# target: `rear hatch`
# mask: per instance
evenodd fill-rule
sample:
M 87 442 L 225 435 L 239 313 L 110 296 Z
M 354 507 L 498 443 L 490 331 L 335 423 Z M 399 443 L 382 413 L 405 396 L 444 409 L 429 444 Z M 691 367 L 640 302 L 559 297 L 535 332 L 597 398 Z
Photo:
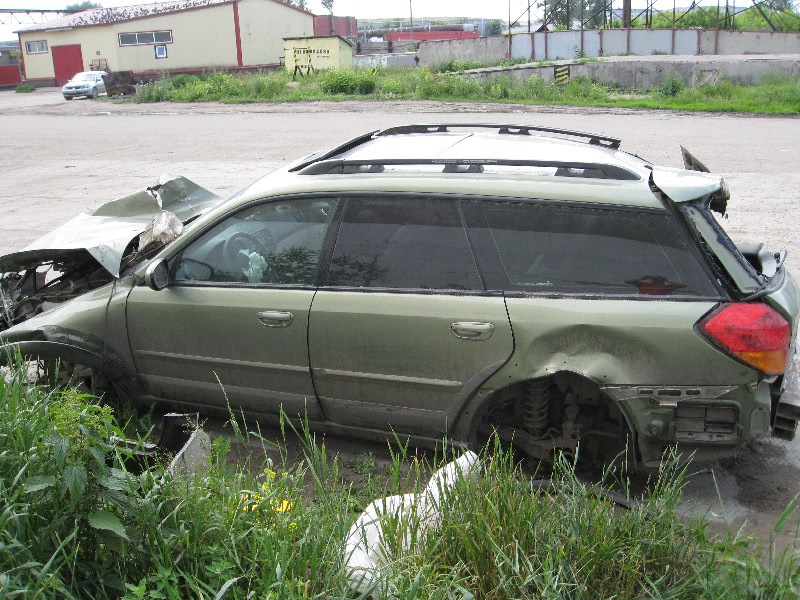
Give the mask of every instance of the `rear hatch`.
M 796 341 L 800 311 L 800 291 L 795 280 L 785 266 L 786 250 L 772 251 L 763 243 L 734 244 L 712 213 L 726 214 L 729 195 L 727 185 L 722 177 L 710 174 L 702 164 L 683 148 L 685 170 L 654 168 L 652 182 L 674 205 L 698 238 L 714 272 L 734 303 L 765 303 L 777 311 L 788 321 L 791 333 L 787 367 L 783 373 L 763 376 L 762 381 L 769 384 L 772 401 L 772 415 L 773 435 L 787 439 L 793 439 L 796 423 L 800 418 L 800 391 L 797 380 L 799 368 L 796 350 Z

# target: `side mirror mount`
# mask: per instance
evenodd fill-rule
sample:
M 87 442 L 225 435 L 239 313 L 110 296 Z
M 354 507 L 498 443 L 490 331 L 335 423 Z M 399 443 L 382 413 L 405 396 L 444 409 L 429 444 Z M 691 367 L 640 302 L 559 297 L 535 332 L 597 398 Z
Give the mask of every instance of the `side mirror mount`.
M 169 273 L 167 264 L 164 258 L 159 258 L 151 263 L 146 269 L 144 278 L 147 286 L 154 291 L 159 291 L 167 287 L 169 283 Z

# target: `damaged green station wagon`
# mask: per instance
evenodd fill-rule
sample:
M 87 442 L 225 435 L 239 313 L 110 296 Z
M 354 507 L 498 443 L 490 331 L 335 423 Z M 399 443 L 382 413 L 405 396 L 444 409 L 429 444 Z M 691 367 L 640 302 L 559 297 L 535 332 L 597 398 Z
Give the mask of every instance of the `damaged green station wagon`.
M 307 419 L 314 430 L 377 439 L 395 435 L 419 445 L 435 444 L 444 437 L 476 447 L 495 432 L 534 458 L 547 459 L 557 450 L 609 457 L 629 445 L 630 458 L 640 467 L 656 466 L 666 448 L 676 445 L 704 460 L 727 456 L 752 439 L 771 433 L 791 440 L 800 411 L 790 376 L 800 304 L 796 283 L 784 266 L 785 253 L 771 253 L 762 244 L 736 247 L 711 214 L 726 212 L 727 185 L 684 150 L 685 169 L 662 168 L 619 150 L 619 139 L 531 125 L 407 125 L 366 134 L 272 173 L 225 201 L 179 177 L 86 213 L 23 251 L 0 258 L 0 350 L 8 360 L 18 352 L 48 365 L 60 360 L 60 376 L 100 393 L 212 412 L 233 408 L 269 422 L 284 413 Z

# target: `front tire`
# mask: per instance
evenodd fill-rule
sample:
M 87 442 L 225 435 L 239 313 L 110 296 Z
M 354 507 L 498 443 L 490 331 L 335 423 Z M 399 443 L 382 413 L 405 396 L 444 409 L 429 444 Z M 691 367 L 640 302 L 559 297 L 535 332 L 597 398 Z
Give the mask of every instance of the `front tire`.
M 119 403 L 119 396 L 111 381 L 106 376 L 94 369 L 78 363 L 55 359 L 38 360 L 37 376 L 39 381 L 51 387 L 65 388 L 73 388 L 82 393 L 102 399 L 105 403 L 113 406 Z

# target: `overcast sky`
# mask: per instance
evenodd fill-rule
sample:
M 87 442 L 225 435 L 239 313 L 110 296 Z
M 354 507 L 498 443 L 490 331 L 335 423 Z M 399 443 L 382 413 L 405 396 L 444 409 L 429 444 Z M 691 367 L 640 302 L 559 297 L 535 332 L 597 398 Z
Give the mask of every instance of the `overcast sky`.
M 358 18 L 384 18 L 397 17 L 408 18 L 411 7 L 415 20 L 425 17 L 449 17 L 460 16 L 476 18 L 508 20 L 510 6 L 512 20 L 525 14 L 528 4 L 527 0 L 409 0 L 348 0 L 334 0 L 334 13 L 338 16 L 354 16 Z M 0 8 L 23 9 L 60 9 L 76 0 L 0 0 Z M 0 13 L 0 40 L 15 40 L 16 36 L 12 32 L 32 24 L 27 20 L 22 24 L 5 14 Z M 125 6 L 148 3 L 134 0 L 99 0 L 99 4 L 105 7 Z M 326 14 L 319 0 L 309 0 L 309 9 L 318 14 Z M 672 0 L 656 0 L 656 7 L 664 9 L 672 7 Z M 533 1 L 532 16 L 534 21 L 539 12 Z M 633 0 L 634 8 L 638 5 L 645 5 L 645 0 Z M 688 5 L 690 0 L 679 0 L 678 5 Z M 614 4 L 621 8 L 623 0 L 615 0 Z M 703 4 L 711 3 L 716 4 L 713 0 L 703 0 Z M 737 4 L 746 4 L 746 0 L 738 0 Z

